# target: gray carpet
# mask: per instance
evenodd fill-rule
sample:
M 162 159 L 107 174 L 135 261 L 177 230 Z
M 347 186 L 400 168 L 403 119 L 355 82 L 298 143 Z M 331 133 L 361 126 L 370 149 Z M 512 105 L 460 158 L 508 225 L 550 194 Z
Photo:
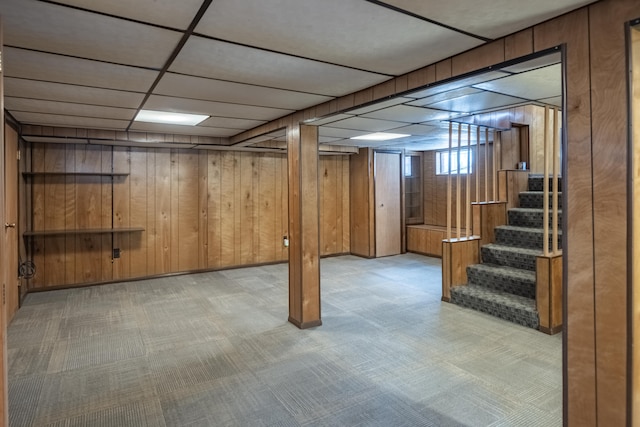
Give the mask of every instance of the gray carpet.
M 287 268 L 285 264 L 52 292 L 30 294 L 8 330 L 10 422 L 12 426 L 519 426 L 560 426 L 562 412 L 561 339 L 441 301 L 441 260 L 409 254 L 372 260 L 346 256 L 322 260 L 323 327 L 302 331 L 288 323 Z

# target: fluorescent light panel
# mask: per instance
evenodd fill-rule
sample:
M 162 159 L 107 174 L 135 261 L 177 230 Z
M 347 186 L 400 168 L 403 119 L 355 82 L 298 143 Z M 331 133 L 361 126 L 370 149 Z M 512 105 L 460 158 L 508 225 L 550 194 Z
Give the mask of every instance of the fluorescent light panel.
M 395 139 L 412 136 L 408 134 L 387 133 L 383 132 L 376 132 L 369 134 L 363 135 L 350 138 L 350 139 L 357 140 L 381 141 L 385 141 Z
M 135 119 L 135 121 L 155 123 L 170 124 L 191 126 L 195 126 L 211 116 L 204 115 L 181 113 L 157 111 L 153 110 L 140 110 Z

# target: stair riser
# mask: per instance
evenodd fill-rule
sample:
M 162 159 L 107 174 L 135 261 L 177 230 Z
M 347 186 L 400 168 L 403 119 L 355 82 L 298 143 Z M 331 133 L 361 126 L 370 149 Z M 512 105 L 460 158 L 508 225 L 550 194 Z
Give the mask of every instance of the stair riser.
M 531 281 L 524 278 L 516 277 L 512 277 L 496 274 L 492 274 L 486 271 L 474 269 L 473 266 L 467 268 L 468 285 L 475 285 L 498 290 L 525 297 L 535 299 L 536 291 L 536 287 L 535 280 Z
M 531 328 L 538 329 L 539 325 L 539 320 L 537 314 L 528 311 L 515 309 L 503 306 L 493 301 L 487 301 L 455 292 L 455 288 L 452 288 L 451 295 L 451 302 L 461 306 L 473 309 L 479 311 Z
M 530 177 L 528 180 L 528 187 L 529 191 L 543 191 L 543 177 Z M 562 180 L 560 177 L 558 180 L 558 191 L 562 191 Z M 552 189 L 552 178 L 549 178 L 549 191 L 553 190 Z
M 520 211 L 510 210 L 508 213 L 508 221 L 510 225 L 520 226 L 524 227 L 543 228 L 543 211 L 535 212 L 529 212 L 525 213 Z M 562 214 L 561 210 L 558 214 L 558 226 L 561 227 L 562 223 Z M 553 220 L 552 215 L 550 213 L 548 222 L 551 227 Z
M 534 249 L 543 249 L 543 232 L 533 232 L 522 230 L 518 230 L 495 228 L 495 237 L 496 243 L 503 245 L 515 247 L 522 247 Z M 562 238 L 560 234 L 558 237 L 558 247 L 562 248 Z M 551 235 L 549 235 L 549 245 L 551 245 Z
M 519 194 L 519 207 L 524 208 L 532 208 L 543 209 L 543 193 L 523 193 L 525 192 Z M 558 197 L 558 209 L 562 209 L 562 198 L 560 194 Z M 551 211 L 552 203 L 552 195 L 550 192 L 549 197 L 549 208 Z
M 535 271 L 536 267 L 536 256 L 532 255 L 516 253 L 483 246 L 481 249 L 481 253 L 483 262 L 524 269 L 526 270 Z

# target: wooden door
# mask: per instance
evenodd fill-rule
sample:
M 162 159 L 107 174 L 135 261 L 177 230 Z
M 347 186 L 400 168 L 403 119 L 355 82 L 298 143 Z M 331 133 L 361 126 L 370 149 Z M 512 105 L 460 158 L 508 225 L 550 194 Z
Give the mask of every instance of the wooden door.
M 374 159 L 375 213 L 375 237 L 376 257 L 401 254 L 401 184 L 400 180 L 401 170 L 401 153 L 376 152 Z
M 18 309 L 19 301 L 18 258 L 18 249 L 19 239 L 17 230 L 18 206 L 18 136 L 16 131 L 5 124 L 5 228 L 5 280 L 4 282 L 6 286 L 5 295 L 6 302 L 5 306 L 6 324 L 9 324 Z

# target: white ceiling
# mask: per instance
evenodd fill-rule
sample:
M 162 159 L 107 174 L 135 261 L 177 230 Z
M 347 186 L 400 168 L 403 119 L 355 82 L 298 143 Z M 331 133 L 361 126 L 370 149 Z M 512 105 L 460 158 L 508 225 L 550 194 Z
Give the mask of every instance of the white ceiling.
M 31 124 L 200 135 L 225 138 L 294 112 L 369 87 L 587 4 L 586 0 L 478 0 L 469 11 L 469 1 L 401 0 L 135 0 L 0 0 L 4 37 L 5 109 L 23 124 Z M 403 129 L 412 136 L 393 144 L 414 148 L 435 146 L 445 127 L 438 121 L 525 102 L 559 104 L 561 100 L 560 68 L 557 55 L 430 88 L 319 120 L 322 143 L 357 145 L 347 138 L 375 130 Z M 134 123 L 136 112 L 142 108 L 211 115 L 210 119 L 195 127 Z

